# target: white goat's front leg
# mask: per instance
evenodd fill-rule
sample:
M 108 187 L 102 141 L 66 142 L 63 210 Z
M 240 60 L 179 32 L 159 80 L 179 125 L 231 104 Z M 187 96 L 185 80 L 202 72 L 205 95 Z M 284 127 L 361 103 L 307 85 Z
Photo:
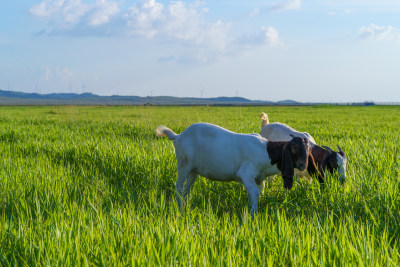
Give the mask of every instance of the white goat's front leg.
M 237 174 L 240 178 L 243 184 L 247 191 L 248 195 L 250 211 L 250 214 L 254 220 L 254 216 L 256 212 L 257 213 L 258 204 L 258 200 L 260 195 L 260 191 L 256 183 L 255 179 L 257 176 L 257 171 L 253 164 L 249 162 L 244 162 L 241 166 Z
M 248 181 L 244 182 L 244 185 L 247 191 L 248 195 L 250 211 L 250 213 L 253 219 L 254 219 L 254 215 L 257 213 L 258 207 L 258 202 L 260 194 L 260 191 L 256 184 L 254 180 L 252 181 Z

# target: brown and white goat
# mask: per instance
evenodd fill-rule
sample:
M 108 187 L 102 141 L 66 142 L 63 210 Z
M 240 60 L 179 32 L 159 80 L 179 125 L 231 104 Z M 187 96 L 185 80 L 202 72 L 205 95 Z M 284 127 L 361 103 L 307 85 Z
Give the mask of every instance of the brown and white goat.
M 285 124 L 281 123 L 269 123 L 268 115 L 263 112 L 261 115 L 261 128 L 260 135 L 271 141 L 288 141 L 294 136 L 305 137 L 310 140 L 312 149 L 311 152 L 316 164 L 320 167 L 320 171 L 323 176 L 322 179 L 318 173 L 318 179 L 320 183 L 324 183 L 325 171 L 328 170 L 332 174 L 337 171 L 338 173 L 338 178 L 341 183 L 345 183 L 346 177 L 347 157 L 343 150 L 338 145 L 339 152 L 334 151 L 330 148 L 325 146 L 318 146 L 313 138 L 309 133 L 303 132 L 299 132 Z M 311 181 L 312 175 L 316 172 L 311 170 L 301 171 L 295 170 L 295 176 L 300 177 L 304 177 Z M 269 184 L 273 179 L 269 178 Z

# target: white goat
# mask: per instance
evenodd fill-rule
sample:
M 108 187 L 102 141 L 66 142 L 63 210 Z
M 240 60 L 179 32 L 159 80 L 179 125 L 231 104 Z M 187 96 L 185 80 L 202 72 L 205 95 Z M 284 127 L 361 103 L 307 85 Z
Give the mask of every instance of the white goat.
M 295 136 L 304 138 L 308 138 L 312 144 L 316 144 L 315 140 L 314 139 L 309 133 L 305 132 L 300 132 L 296 130 L 285 124 L 277 122 L 273 123 L 269 123 L 269 121 L 268 117 L 266 113 L 262 112 L 261 117 L 261 128 L 260 135 L 266 138 L 271 141 L 287 141 L 292 139 L 292 136 Z
M 308 139 L 295 137 L 289 142 L 270 142 L 258 135 L 252 134 L 238 134 L 212 124 L 198 123 L 190 126 L 184 131 L 178 135 L 165 126 L 159 126 L 156 130 L 157 136 L 165 136 L 174 141 L 178 170 L 178 179 L 176 184 L 178 205 L 182 206 L 181 201 L 188 195 L 198 175 L 201 175 L 211 180 L 220 181 L 236 181 L 243 184 L 248 193 L 251 216 L 257 211 L 257 205 L 260 193 L 259 187 L 263 187 L 265 177 L 281 173 L 284 180 L 284 187 L 290 189 L 293 184 L 294 167 L 302 170 L 306 169 L 307 165 L 311 168 L 316 168 L 312 158 L 310 163 L 310 144 Z

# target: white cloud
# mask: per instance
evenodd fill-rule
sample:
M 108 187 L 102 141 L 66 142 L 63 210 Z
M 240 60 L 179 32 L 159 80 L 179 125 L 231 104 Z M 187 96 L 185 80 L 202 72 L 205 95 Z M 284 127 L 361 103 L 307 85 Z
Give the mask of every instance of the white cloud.
M 220 20 L 213 22 L 207 22 L 202 15 L 208 10 L 203 8 L 201 3 L 197 2 L 193 4 L 188 4 L 182 1 L 172 1 L 166 7 L 161 3 L 154 0 L 143 0 L 129 8 L 125 15 L 130 34 L 137 35 L 150 39 L 156 38 L 163 40 L 177 40 L 185 42 L 188 45 L 194 45 L 212 47 L 216 49 L 223 50 L 226 46 L 228 41 L 227 37 L 231 26 L 231 23 Z
M 249 14 L 250 17 L 254 17 L 260 14 L 261 10 L 260 8 L 255 8 L 257 9 L 252 10 Z
M 62 80 L 65 81 L 70 81 L 74 76 L 73 72 L 69 69 L 65 67 L 61 69 L 55 69 L 56 76 Z
M 208 20 L 206 16 L 208 9 L 204 7 L 204 3 L 196 0 L 192 2 L 178 1 L 169 1 L 164 4 L 156 0 L 140 0 L 121 12 L 117 1 L 109 0 L 98 0 L 90 4 L 84 0 L 44 0 L 39 4 L 34 6 L 28 11 L 37 17 L 49 19 L 55 26 L 51 29 L 43 29 L 37 34 L 58 34 L 87 35 L 93 34 L 109 36 L 110 34 L 141 38 L 178 45 L 180 50 L 171 55 L 167 54 L 159 57 L 159 62 L 174 61 L 183 63 L 202 62 L 214 62 L 227 55 L 238 54 L 244 51 L 248 53 L 258 47 L 273 46 L 283 44 L 279 37 L 278 31 L 273 27 L 262 28 L 259 32 L 245 35 L 239 38 L 235 37 L 232 29 L 233 23 L 220 19 Z M 279 5 L 279 9 L 295 9 L 300 7 L 300 0 L 292 0 Z M 257 9 L 252 12 L 253 17 L 262 10 Z M 56 76 L 61 71 L 53 71 Z M 104 27 L 97 27 L 104 24 Z
M 86 4 L 81 2 L 81 0 L 44 0 L 43 2 L 30 8 L 29 12 L 35 16 L 40 18 L 57 17 L 62 17 L 59 20 L 62 27 L 66 25 L 74 25 L 86 18 L 89 25 L 92 26 L 97 26 L 109 22 L 111 17 L 117 14 L 119 10 L 117 2 L 104 0 L 98 0 L 93 4 Z
M 41 70 L 42 74 L 41 80 L 46 81 L 48 81 L 49 80 L 51 75 L 51 71 L 49 67 L 47 66 L 41 66 Z
M 163 4 L 156 2 L 153 0 L 144 1 L 140 4 L 136 4 L 129 8 L 125 16 L 128 21 L 127 23 L 129 27 L 131 27 L 133 32 L 143 36 L 147 38 L 152 38 L 157 34 L 158 30 L 156 26 L 158 21 L 161 22 L 164 18 L 163 11 L 164 7 Z
M 266 40 L 268 44 L 273 45 L 277 45 L 280 43 L 281 43 L 278 33 L 279 32 L 275 29 L 277 28 L 271 27 L 271 26 L 267 28 L 263 28 L 262 30 L 265 35 L 265 40 Z
M 95 26 L 103 24 L 109 22 L 111 17 L 115 15 L 119 12 L 118 4 L 115 2 L 108 2 L 105 0 L 99 0 L 94 8 L 93 14 L 89 17 L 89 24 L 93 26 Z
M 352 13 L 352 10 L 348 9 L 344 9 L 346 10 L 342 10 L 344 11 L 340 14 L 345 15 Z
M 301 7 L 301 0 L 289 0 L 287 1 L 273 4 L 270 8 L 270 10 L 275 11 L 295 10 L 302 8 Z
M 374 24 L 370 24 L 370 25 L 366 27 L 362 27 L 358 30 L 358 34 L 360 38 L 364 39 L 375 40 L 381 40 L 388 39 L 393 40 L 398 38 L 399 37 L 394 34 L 394 28 L 391 26 L 379 26 Z
M 257 46 L 270 46 L 283 45 L 283 43 L 280 38 L 279 35 L 278 30 L 274 27 L 271 26 L 267 27 L 262 27 L 260 31 L 254 34 L 250 35 L 244 35 L 237 39 L 236 44 L 237 49 L 241 49 L 243 47 L 250 48 L 248 47 L 253 48 Z
M 61 68 L 44 65 L 43 65 L 35 67 L 33 66 L 30 67 L 30 71 L 32 75 L 33 75 L 39 80 L 47 82 L 53 81 L 55 80 L 65 82 L 69 82 L 74 79 L 75 76 L 73 72 L 69 68 L 65 67 L 61 67 Z
M 333 8 L 345 8 L 350 7 L 371 8 L 391 8 L 391 9 L 400 7 L 400 2 L 397 0 L 382 0 L 378 1 L 374 0 L 327 0 L 319 2 L 321 5 Z
M 285 46 L 279 36 L 278 30 L 271 26 L 267 27 L 262 27 L 258 32 L 251 34 L 243 35 L 235 39 L 227 41 L 224 49 L 220 49 L 213 47 L 198 46 L 186 47 L 179 55 L 163 55 L 158 58 L 158 62 L 172 62 L 170 61 L 181 63 L 210 63 L 222 60 L 228 55 L 239 55 L 253 53 L 259 48 L 277 46 Z
M 53 0 L 44 0 L 43 2 L 30 8 L 29 12 L 36 16 L 41 17 L 48 17 L 60 11 L 65 1 L 66 0 L 51 1 Z
M 82 4 L 80 0 L 65 0 L 61 10 L 60 11 L 63 15 L 65 22 L 72 24 L 74 24 L 80 21 L 80 20 L 91 8 L 90 6 L 86 4 Z

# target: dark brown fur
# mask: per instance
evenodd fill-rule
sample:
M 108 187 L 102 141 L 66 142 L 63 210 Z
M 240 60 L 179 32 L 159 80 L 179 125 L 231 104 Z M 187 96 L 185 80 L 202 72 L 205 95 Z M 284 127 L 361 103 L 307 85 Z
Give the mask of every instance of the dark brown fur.
M 319 159 L 324 158 L 322 151 L 318 150 L 320 149 L 315 149 L 316 145 L 314 145 L 309 156 L 309 163 L 307 168 L 308 172 L 310 175 L 317 174 L 318 180 L 321 183 L 319 184 L 323 184 L 325 181 L 323 174 L 323 172 L 320 172 L 318 168 L 319 167 L 321 166 Z M 310 165 L 310 160 L 313 163 L 311 164 Z
M 317 145 L 314 145 L 312 148 L 311 154 L 314 160 L 316 168 L 308 168 L 308 171 L 311 176 L 317 173 L 318 179 L 321 184 L 324 183 L 324 177 L 322 169 L 322 163 L 325 158 L 329 155 L 329 151 L 328 151 L 321 147 Z
M 267 143 L 267 151 L 271 160 L 271 164 L 277 164 L 277 168 L 281 171 L 284 182 L 284 187 L 287 189 L 291 189 L 293 185 L 294 168 L 304 163 L 308 170 L 312 172 L 319 172 L 315 164 L 314 159 L 311 152 L 308 139 L 296 137 L 288 142 L 273 142 L 271 141 Z M 323 182 L 322 175 L 321 177 L 322 181 Z
M 321 147 L 317 145 L 314 145 L 312 148 L 312 153 L 315 163 L 318 164 L 319 168 L 321 166 L 322 162 L 324 159 L 329 153 L 330 152 Z
M 271 160 L 271 163 L 272 165 L 277 164 L 278 169 L 282 171 L 282 154 L 284 146 L 289 142 L 273 142 L 271 141 L 267 143 L 267 151 Z
M 314 145 L 312 149 L 312 154 L 314 158 L 316 165 L 318 166 L 324 180 L 324 173 L 326 169 L 332 174 L 334 170 L 338 168 L 336 153 L 333 153 L 317 145 Z M 316 171 L 311 171 L 309 170 L 310 175 L 314 174 L 315 172 Z M 344 154 L 340 153 L 339 154 L 343 156 Z

